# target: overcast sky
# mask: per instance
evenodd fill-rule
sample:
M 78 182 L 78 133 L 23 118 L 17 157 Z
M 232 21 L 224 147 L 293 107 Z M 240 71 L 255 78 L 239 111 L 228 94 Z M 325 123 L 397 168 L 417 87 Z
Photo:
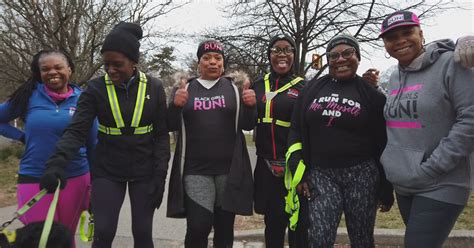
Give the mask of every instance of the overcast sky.
M 164 18 L 160 18 L 159 25 L 165 28 L 172 28 L 173 32 L 193 33 L 205 30 L 207 28 L 215 27 L 227 22 L 222 13 L 218 9 L 224 4 L 230 1 L 192 0 L 189 4 L 171 12 Z M 443 38 L 450 38 L 455 40 L 461 36 L 469 34 L 474 35 L 474 1 L 454 0 L 454 2 L 462 4 L 470 10 L 449 10 L 426 22 L 421 18 L 422 28 L 427 42 Z M 387 60 L 384 56 L 384 49 L 380 49 L 375 51 L 371 52 L 371 59 L 363 58 L 359 67 L 358 73 L 361 74 L 369 68 L 374 67 L 378 68 L 383 71 L 397 62 L 392 58 Z M 179 44 L 169 44 L 175 46 L 178 59 L 182 59 L 189 53 L 195 54 L 198 44 L 197 40 L 190 39 L 189 41 L 180 42 Z

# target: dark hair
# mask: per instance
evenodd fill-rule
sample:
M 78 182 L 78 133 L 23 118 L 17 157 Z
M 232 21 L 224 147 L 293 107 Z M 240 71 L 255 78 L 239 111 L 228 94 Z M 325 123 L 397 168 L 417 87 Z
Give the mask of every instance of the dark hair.
M 75 67 L 73 62 L 69 55 L 65 52 L 58 50 L 42 50 L 34 55 L 30 64 L 30 68 L 31 74 L 29 78 L 9 96 L 8 102 L 10 102 L 11 108 L 11 113 L 19 111 L 20 115 L 19 115 L 22 120 L 25 121 L 28 104 L 33 91 L 36 87 L 36 82 L 41 83 L 41 76 L 40 72 L 39 63 L 40 58 L 46 55 L 53 54 L 59 54 L 65 57 L 69 66 L 73 73 Z
M 38 222 L 33 222 L 23 227 L 16 230 L 17 235 L 14 247 L 19 248 L 23 248 L 38 247 L 44 225 L 44 221 L 40 221 Z M 73 237 L 70 230 L 65 226 L 61 223 L 53 222 L 47 244 L 47 248 L 68 248 L 72 247 Z

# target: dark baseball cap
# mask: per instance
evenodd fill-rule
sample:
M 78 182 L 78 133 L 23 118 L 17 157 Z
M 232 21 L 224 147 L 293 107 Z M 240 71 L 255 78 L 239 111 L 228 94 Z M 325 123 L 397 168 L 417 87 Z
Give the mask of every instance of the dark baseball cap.
M 379 38 L 381 37 L 389 31 L 397 27 L 404 26 L 420 26 L 420 22 L 418 16 L 412 12 L 408 11 L 397 11 L 386 17 L 382 23 L 381 30 L 381 34 L 380 32 Z

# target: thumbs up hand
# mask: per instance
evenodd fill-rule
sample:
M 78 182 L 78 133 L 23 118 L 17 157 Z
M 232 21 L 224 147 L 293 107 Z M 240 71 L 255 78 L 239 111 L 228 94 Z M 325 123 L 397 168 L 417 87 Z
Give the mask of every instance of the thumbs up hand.
M 249 89 L 250 87 L 250 82 L 248 79 L 244 81 L 243 85 L 242 98 L 244 105 L 249 106 L 247 107 L 252 107 L 256 105 L 256 95 L 254 90 L 253 89 Z
M 181 79 L 180 84 L 178 89 L 175 93 L 174 99 L 173 101 L 174 105 L 178 107 L 182 107 L 187 103 L 188 99 L 188 92 L 186 88 L 186 81 L 185 79 Z

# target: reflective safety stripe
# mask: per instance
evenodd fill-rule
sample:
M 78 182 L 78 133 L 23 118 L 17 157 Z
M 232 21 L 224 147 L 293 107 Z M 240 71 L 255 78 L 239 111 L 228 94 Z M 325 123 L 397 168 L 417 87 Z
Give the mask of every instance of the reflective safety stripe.
M 108 97 L 113 116 L 116 123 L 117 128 L 125 127 L 124 122 L 121 113 L 120 107 L 118 103 L 117 95 L 116 94 L 115 87 L 109 77 L 108 74 L 105 74 L 105 80 Z
M 116 127 L 108 127 L 103 125 L 99 123 L 98 131 L 110 135 L 122 135 L 121 127 L 122 129 L 125 125 L 121 113 L 115 89 L 115 87 L 107 74 L 105 74 L 105 80 L 106 86 L 109 102 L 111 109 L 116 125 Z M 153 128 L 152 124 L 143 127 L 139 127 L 139 125 L 143 111 L 146 93 L 147 81 L 146 75 L 142 72 L 139 72 L 139 83 L 136 101 L 132 119 L 131 126 L 134 130 L 133 134 L 145 134 L 151 132 Z
M 144 103 L 144 99 L 146 94 L 146 85 L 147 80 L 145 74 L 141 72 L 140 73 L 140 77 L 136 103 L 132 120 L 131 127 L 138 127 L 140 122 L 143 110 Z
M 264 118 L 258 119 L 258 123 L 274 123 L 277 125 L 285 127 L 290 127 L 292 123 L 280 120 L 275 120 L 275 122 L 271 116 L 270 117 L 271 111 L 270 112 L 271 105 L 271 101 L 274 99 L 268 99 L 267 96 L 269 92 L 273 93 L 274 97 L 278 94 L 285 91 L 298 83 L 304 79 L 300 77 L 297 77 L 292 80 L 288 83 L 284 85 L 284 86 L 273 92 L 271 90 L 269 78 L 270 74 L 267 74 L 264 76 L 265 90 L 266 101 L 265 106 L 265 111 Z
M 288 164 L 288 161 L 292 153 L 299 150 L 302 150 L 302 143 L 298 142 L 290 146 L 286 154 L 286 165 L 284 179 L 285 188 L 289 191 L 285 199 L 285 210 L 290 216 L 289 220 L 290 222 L 289 228 L 294 231 L 296 228 L 298 220 L 300 204 L 299 199 L 297 192 L 296 187 L 300 182 L 303 176 L 306 167 L 302 160 L 299 161 L 294 177 L 292 174 Z
M 121 129 L 117 128 L 102 126 L 104 125 L 99 124 L 98 127 L 98 131 L 109 135 L 122 135 Z M 134 128 L 134 133 L 132 134 L 145 134 L 150 132 L 153 131 L 153 124 L 150 124 L 150 125 L 143 127 L 138 127 Z
M 153 130 L 153 126 L 151 123 L 150 125 L 143 127 L 139 127 L 135 128 L 134 133 L 135 134 L 145 134 L 151 132 Z
M 291 126 L 291 122 L 288 122 L 280 120 L 276 120 L 275 123 L 277 125 L 285 127 L 289 127 Z M 271 117 L 269 121 L 267 120 L 269 122 L 264 122 L 262 118 L 261 120 L 260 117 L 257 121 L 259 122 L 257 123 L 272 123 L 272 119 Z

